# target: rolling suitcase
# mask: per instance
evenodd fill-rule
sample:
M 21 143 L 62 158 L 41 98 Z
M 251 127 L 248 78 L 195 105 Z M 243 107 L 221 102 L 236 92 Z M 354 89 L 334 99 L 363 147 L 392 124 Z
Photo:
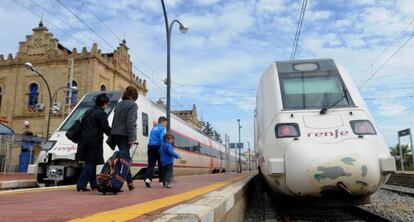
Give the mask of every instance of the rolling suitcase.
M 108 192 L 115 194 L 121 191 L 123 185 L 126 179 L 128 172 L 130 168 L 131 160 L 124 152 L 116 151 L 108 160 L 104 165 L 100 173 L 97 178 L 98 186 L 98 191 L 104 194 Z M 132 156 L 132 158 L 139 144 L 134 144 L 135 148 Z

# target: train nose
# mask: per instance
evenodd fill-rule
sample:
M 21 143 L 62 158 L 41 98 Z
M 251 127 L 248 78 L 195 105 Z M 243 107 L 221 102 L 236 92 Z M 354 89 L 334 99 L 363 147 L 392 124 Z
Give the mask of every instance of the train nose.
M 368 144 L 361 144 L 357 145 L 345 142 L 340 144 L 313 144 L 308 142 L 291 144 L 287 149 L 285 155 L 285 165 L 286 185 L 289 190 L 296 195 L 301 196 L 328 196 L 337 193 L 352 195 L 366 195 L 371 193 L 376 190 L 381 181 L 381 175 L 378 156 L 375 153 L 375 149 L 371 149 Z

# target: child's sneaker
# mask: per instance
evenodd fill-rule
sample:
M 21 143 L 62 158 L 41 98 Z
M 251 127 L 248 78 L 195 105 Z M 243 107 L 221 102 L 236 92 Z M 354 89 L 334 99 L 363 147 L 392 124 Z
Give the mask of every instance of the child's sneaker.
M 160 186 L 162 187 L 164 185 L 163 182 L 160 182 Z
M 171 189 L 172 188 L 171 184 L 165 184 L 164 187 L 168 189 Z
M 147 188 L 150 188 L 151 186 L 151 180 L 149 179 L 145 179 L 145 184 Z

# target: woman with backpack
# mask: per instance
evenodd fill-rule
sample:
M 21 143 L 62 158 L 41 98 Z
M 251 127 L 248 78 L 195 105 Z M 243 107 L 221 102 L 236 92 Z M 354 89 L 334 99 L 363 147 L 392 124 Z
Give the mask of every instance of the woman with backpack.
M 105 92 L 97 96 L 95 100 L 95 106 L 86 112 L 82 119 L 82 126 L 76 156 L 76 160 L 83 162 L 85 163 L 77 183 L 77 191 L 90 191 L 87 187 L 87 183 L 89 183 L 92 190 L 97 189 L 96 172 L 96 165 L 102 164 L 104 163 L 103 154 L 103 134 L 110 135 L 111 131 L 108 121 L 108 116 L 105 110 L 109 102 L 109 98 Z

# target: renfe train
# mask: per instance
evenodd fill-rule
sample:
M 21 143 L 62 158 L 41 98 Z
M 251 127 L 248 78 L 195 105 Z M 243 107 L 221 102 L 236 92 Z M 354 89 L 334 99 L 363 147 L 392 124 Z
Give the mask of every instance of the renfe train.
M 59 181 L 59 184 L 75 183 L 80 173 L 80 165 L 75 159 L 75 154 L 78 146 L 66 138 L 65 134 L 66 130 L 89 109 L 94 105 L 95 96 L 103 92 L 93 92 L 85 95 L 66 119 L 62 123 L 43 147 L 39 155 L 35 164 L 29 166 L 29 173 L 37 175 L 37 180 L 39 184 L 49 185 Z M 175 137 L 175 143 L 176 151 L 184 158 L 181 160 L 177 160 L 174 166 L 174 173 L 177 175 L 192 174 L 213 173 L 222 172 L 225 167 L 232 169 L 236 169 L 236 159 L 234 154 L 225 154 L 225 147 L 220 143 L 211 139 L 192 127 L 178 117 L 173 114 L 171 116 L 172 126 L 171 130 Z M 149 136 L 150 128 L 156 124 L 159 116 L 165 116 L 165 109 L 154 103 L 145 96 L 140 95 L 136 102 L 138 106 L 137 131 L 137 139 L 139 143 L 138 147 L 135 152 L 131 149 L 131 153 L 133 161 L 131 168 L 131 173 L 136 176 L 144 175 L 147 164 L 147 147 Z M 109 115 L 109 123 L 111 124 L 113 117 L 113 109 L 120 100 L 122 96 L 122 92 L 106 92 L 110 99 L 108 107 L 106 111 Z M 114 153 L 105 142 L 104 145 L 104 160 L 108 159 Z M 226 159 L 229 160 L 227 166 Z
M 357 89 L 345 69 L 332 59 L 316 59 L 312 60 L 282 61 L 273 63 L 262 75 L 257 90 L 255 121 L 255 142 L 258 152 L 259 170 L 265 181 L 274 192 L 283 196 L 293 198 L 320 200 L 326 199 L 351 200 L 366 202 L 371 194 L 377 190 L 381 184 L 387 180 L 391 172 L 396 170 L 395 159 L 391 157 L 386 143 L 374 125 L 373 119 Z

